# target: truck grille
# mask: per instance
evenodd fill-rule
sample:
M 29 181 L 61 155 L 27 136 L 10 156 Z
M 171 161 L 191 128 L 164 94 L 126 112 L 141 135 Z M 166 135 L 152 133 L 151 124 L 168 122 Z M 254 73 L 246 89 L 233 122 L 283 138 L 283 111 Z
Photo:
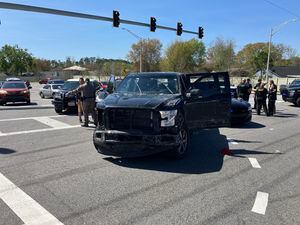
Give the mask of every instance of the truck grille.
M 107 119 L 106 124 L 106 128 L 114 130 L 153 130 L 155 127 L 156 122 L 158 117 L 156 115 L 152 110 L 138 109 L 122 109 L 116 108 L 118 109 L 110 109 L 106 110 L 106 117 Z

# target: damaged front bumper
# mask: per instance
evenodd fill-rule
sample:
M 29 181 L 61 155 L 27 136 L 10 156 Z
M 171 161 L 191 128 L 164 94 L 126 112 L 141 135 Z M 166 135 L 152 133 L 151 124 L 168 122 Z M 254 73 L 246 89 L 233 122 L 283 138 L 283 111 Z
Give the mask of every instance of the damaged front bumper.
M 134 157 L 148 155 L 156 153 L 170 150 L 174 148 L 179 145 L 179 138 L 177 134 L 162 134 L 158 133 L 130 132 L 111 130 L 94 130 L 93 142 L 98 152 L 105 155 L 121 157 Z

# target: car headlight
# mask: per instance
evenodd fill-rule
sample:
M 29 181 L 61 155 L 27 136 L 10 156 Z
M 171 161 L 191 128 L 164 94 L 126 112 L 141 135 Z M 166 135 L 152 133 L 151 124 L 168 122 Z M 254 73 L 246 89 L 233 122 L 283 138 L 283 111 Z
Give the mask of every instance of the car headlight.
M 175 124 L 175 118 L 177 114 L 177 110 L 170 110 L 166 111 L 160 111 L 161 119 L 161 127 L 167 127 L 174 126 Z
M 293 91 L 289 91 L 289 96 L 293 96 L 295 92 L 293 89 Z
M 5 94 L 3 95 L 7 94 L 7 91 L 3 90 L 0 90 L 0 94 Z
M 25 91 L 23 91 L 22 94 L 28 94 L 30 92 L 27 90 Z

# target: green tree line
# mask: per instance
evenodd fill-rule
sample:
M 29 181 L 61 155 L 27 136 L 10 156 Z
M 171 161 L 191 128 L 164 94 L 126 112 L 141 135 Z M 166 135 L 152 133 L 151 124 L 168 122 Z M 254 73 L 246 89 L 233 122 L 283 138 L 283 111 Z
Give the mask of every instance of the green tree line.
M 68 57 L 64 60 L 39 59 L 35 57 L 25 49 L 15 46 L 6 45 L 1 48 L 0 53 L 0 71 L 9 74 L 19 75 L 25 72 L 38 72 L 56 70 L 60 70 L 69 66 L 78 65 L 86 68 L 89 70 L 97 71 L 103 75 L 108 75 L 112 73 L 121 76 L 125 75 L 130 72 L 135 72 L 139 71 L 140 63 L 140 59 L 142 59 L 142 66 L 144 72 L 157 71 L 192 72 L 203 71 L 228 71 L 232 70 L 245 71 L 247 75 L 251 76 L 258 71 L 265 71 L 268 53 L 268 43 L 259 42 L 246 44 L 244 47 L 236 51 L 234 40 L 225 40 L 222 38 L 217 38 L 213 43 L 206 47 L 203 42 L 196 39 L 185 41 L 178 40 L 172 43 L 164 49 L 162 43 L 157 39 L 143 39 L 132 45 L 127 56 L 127 60 L 119 60 L 94 57 L 84 57 L 78 60 Z M 296 55 L 295 50 L 283 44 L 273 44 L 271 48 L 270 67 L 275 66 L 300 66 L 300 57 Z

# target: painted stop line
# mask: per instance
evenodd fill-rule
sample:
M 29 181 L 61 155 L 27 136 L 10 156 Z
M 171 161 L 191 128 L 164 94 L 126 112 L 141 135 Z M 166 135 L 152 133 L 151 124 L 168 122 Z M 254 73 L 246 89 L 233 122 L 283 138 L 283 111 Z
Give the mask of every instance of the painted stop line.
M 33 199 L 14 184 L 1 173 L 0 174 L 0 197 L 21 220 L 27 225 L 64 225 L 60 221 L 51 214 L 38 203 Z

